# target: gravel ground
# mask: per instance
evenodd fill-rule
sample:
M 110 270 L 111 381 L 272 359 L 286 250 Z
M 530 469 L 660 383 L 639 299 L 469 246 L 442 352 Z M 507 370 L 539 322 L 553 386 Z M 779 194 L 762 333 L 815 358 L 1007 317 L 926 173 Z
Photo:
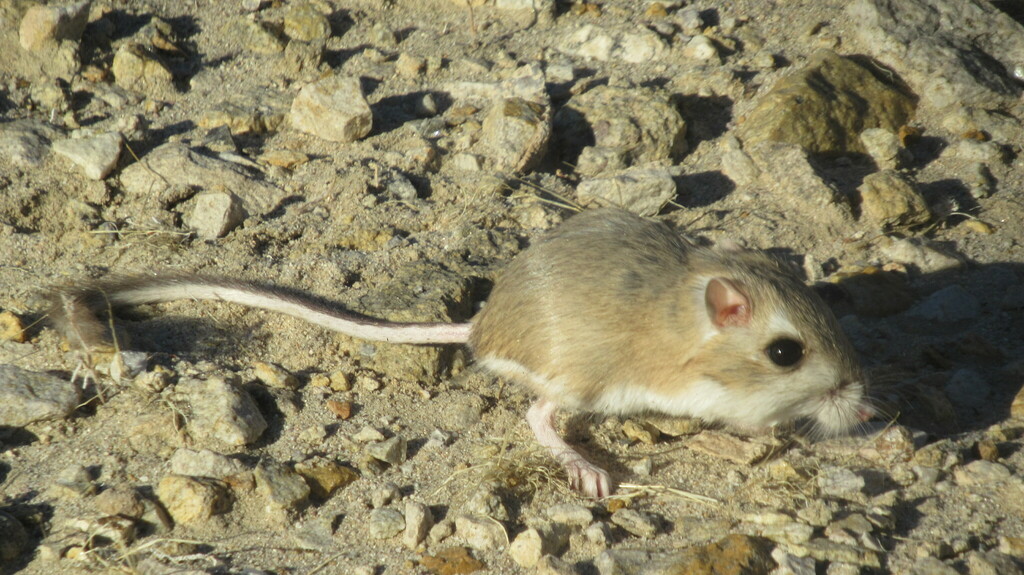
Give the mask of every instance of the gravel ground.
M 271 573 L 637 573 L 746 571 L 789 573 L 1019 573 L 1024 560 L 1024 398 L 1024 169 L 1018 161 L 1024 136 L 1024 13 L 1014 2 L 882 0 L 762 2 L 472 0 L 232 1 L 116 0 L 65 5 L 12 0 L 0 6 L 0 430 L 0 568 L 6 572 Z M 559 420 L 571 441 L 612 472 L 627 497 L 597 502 L 572 494 L 525 424 L 531 393 L 475 368 L 465 350 L 370 343 L 336 335 L 293 319 L 217 302 L 180 302 L 132 309 L 118 316 L 117 344 L 140 354 L 76 353 L 44 320 L 52 287 L 157 270 L 198 272 L 286 286 L 368 315 L 403 321 L 466 321 L 478 310 L 499 270 L 533 240 L 579 209 L 610 203 L 656 218 L 701 242 L 733 241 L 789 259 L 822 288 L 872 376 L 872 398 L 884 415 L 853 437 L 811 441 L 790 428 L 759 436 L 687 422 L 572 414 Z

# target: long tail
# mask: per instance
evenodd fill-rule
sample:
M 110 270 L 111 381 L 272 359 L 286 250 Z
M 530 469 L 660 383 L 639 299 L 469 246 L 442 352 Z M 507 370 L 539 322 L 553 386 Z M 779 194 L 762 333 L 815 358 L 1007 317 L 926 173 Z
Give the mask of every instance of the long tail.
M 358 338 L 395 343 L 424 344 L 467 343 L 471 327 L 471 323 L 393 322 L 367 317 L 328 305 L 311 296 L 278 288 L 214 277 L 193 275 L 164 275 L 160 276 L 140 276 L 101 282 L 84 287 L 65 289 L 55 293 L 49 314 L 50 322 L 65 335 L 73 346 L 85 350 L 94 349 L 104 344 L 106 329 L 97 317 L 98 313 L 113 308 L 186 299 L 201 300 L 220 300 L 289 315 L 322 327 Z

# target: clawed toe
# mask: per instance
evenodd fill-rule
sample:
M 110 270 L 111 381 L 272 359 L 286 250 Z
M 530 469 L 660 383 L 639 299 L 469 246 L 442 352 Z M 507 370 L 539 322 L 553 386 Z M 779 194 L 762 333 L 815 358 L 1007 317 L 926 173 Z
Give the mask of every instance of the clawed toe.
M 584 460 L 581 459 L 565 463 L 565 468 L 568 475 L 570 487 L 575 490 L 590 498 L 601 498 L 610 495 L 612 491 L 610 476 L 606 471 Z

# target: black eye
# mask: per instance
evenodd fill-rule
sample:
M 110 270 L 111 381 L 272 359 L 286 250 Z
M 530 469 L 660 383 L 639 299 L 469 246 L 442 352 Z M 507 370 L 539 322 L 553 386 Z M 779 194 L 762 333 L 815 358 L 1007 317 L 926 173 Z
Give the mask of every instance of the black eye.
M 804 354 L 804 348 L 801 342 L 788 338 L 780 338 L 770 343 L 765 350 L 766 354 L 773 363 L 781 367 L 789 367 L 798 363 L 802 358 Z

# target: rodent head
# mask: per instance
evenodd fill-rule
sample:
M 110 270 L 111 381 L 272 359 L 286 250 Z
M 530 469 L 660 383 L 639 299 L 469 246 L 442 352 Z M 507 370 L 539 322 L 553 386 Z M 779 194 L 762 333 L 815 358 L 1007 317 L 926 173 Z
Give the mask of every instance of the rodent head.
M 720 385 L 729 409 L 716 415 L 718 419 L 740 427 L 760 428 L 803 418 L 813 420 L 815 432 L 832 435 L 845 431 L 872 415 L 865 398 L 867 384 L 855 352 L 831 311 L 815 293 L 776 261 L 760 253 L 731 251 L 723 261 L 732 263 L 702 282 L 704 301 L 710 328 L 700 354 L 694 358 L 700 379 Z

